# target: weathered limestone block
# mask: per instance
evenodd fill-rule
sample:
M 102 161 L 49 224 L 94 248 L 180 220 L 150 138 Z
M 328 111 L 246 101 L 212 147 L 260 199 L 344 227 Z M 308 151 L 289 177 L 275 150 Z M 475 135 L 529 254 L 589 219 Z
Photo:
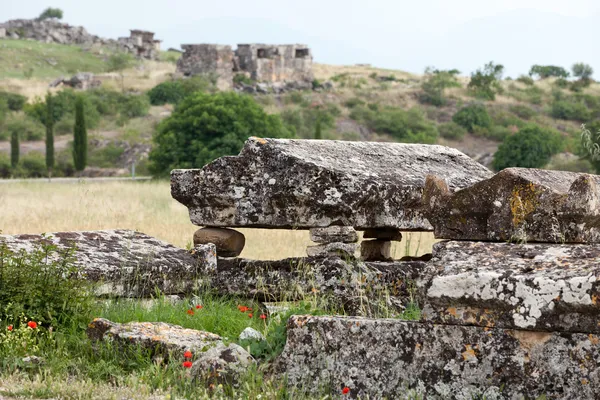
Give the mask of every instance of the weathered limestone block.
M 333 256 L 354 257 L 355 253 L 357 249 L 357 245 L 353 243 L 329 243 L 325 244 L 317 245 L 307 247 L 307 255 L 310 257 L 326 257 Z
M 388 261 L 392 259 L 391 250 L 391 241 L 381 240 L 367 240 L 361 242 L 360 252 L 362 260 L 367 261 Z
M 218 259 L 217 270 L 214 274 L 206 275 L 204 284 L 220 295 L 250 298 L 265 302 L 290 301 L 300 300 L 309 295 L 316 295 L 328 301 L 332 306 L 340 308 L 353 315 L 374 315 L 383 307 L 400 313 L 411 300 L 411 284 L 427 278 L 428 270 L 425 262 L 418 261 L 406 262 L 363 262 L 336 257 L 329 258 L 295 258 L 273 261 L 265 261 L 242 259 Z
M 600 333 L 600 245 L 519 244 L 478 242 L 450 241 L 434 244 L 433 258 L 428 264 L 430 279 L 418 281 L 420 304 L 425 304 L 422 315 L 424 319 L 436 322 L 534 330 Z
M 216 253 L 214 245 L 196 246 L 193 255 L 184 250 L 142 233 L 126 230 L 107 230 L 103 231 L 89 231 L 52 233 L 45 236 L 32 234 L 10 235 L 0 235 L 0 246 L 4 245 L 12 252 L 29 252 L 40 251 L 42 245 L 52 245 L 57 247 L 50 255 L 50 259 L 61 259 L 71 250 L 70 261 L 79 268 L 86 279 L 100 284 L 97 288 L 97 295 L 107 295 L 141 297 L 155 294 L 157 289 L 166 294 L 175 294 L 190 293 L 197 289 L 202 276 L 205 272 L 216 269 Z
M 220 158 L 200 169 L 171 171 L 171 193 L 174 198 L 188 207 L 192 223 L 203 226 L 282 228 L 300 228 L 305 229 L 335 225 L 351 226 L 356 229 L 389 228 L 412 230 L 432 230 L 431 226 L 422 213 L 421 197 L 426 175 L 433 174 L 444 176 L 452 190 L 466 187 L 491 176 L 491 172 L 459 151 L 444 146 L 415 144 L 250 138 L 246 143 L 239 156 Z
M 211 243 L 215 245 L 218 257 L 236 257 L 240 255 L 245 245 L 245 236 L 241 233 L 232 229 L 220 228 L 212 228 L 208 227 L 197 230 L 194 234 L 193 239 L 194 245 L 209 244 Z
M 600 243 L 600 192 L 598 188 L 600 176 L 568 172 L 518 168 L 508 168 L 492 177 L 453 193 L 442 180 L 433 176 L 428 177 L 423 197 L 427 216 L 434 228 L 435 237 L 440 238 L 463 240 L 477 240 L 566 243 Z
M 331 226 L 327 227 L 311 228 L 310 231 L 310 237 L 311 241 L 324 244 L 337 242 L 346 243 L 356 243 L 358 240 L 358 235 L 354 228 L 345 226 Z
M 363 235 L 363 239 L 378 239 L 391 241 L 395 241 L 399 242 L 402 241 L 402 234 L 399 230 L 395 229 L 366 229 Z
M 121 324 L 112 322 L 102 318 L 97 318 L 88 325 L 87 336 L 94 341 L 106 340 L 117 344 L 121 349 L 141 347 L 148 350 L 152 357 L 165 361 L 172 357 L 184 361 L 184 354 L 187 350 L 192 352 L 194 363 L 192 367 L 192 375 L 196 378 L 210 379 L 215 378 L 220 382 L 235 382 L 237 377 L 246 371 L 249 366 L 256 362 L 248 352 L 238 345 L 233 343 L 226 346 L 219 335 L 208 332 L 184 328 L 180 326 L 159 322 L 132 322 Z
M 330 317 L 292 316 L 288 322 L 286 347 L 278 360 L 278 370 L 286 374 L 289 384 L 314 393 L 325 387 L 331 388 L 332 392 L 341 394 L 342 388 L 349 387 L 351 398 L 394 399 L 416 398 L 437 399 L 471 399 L 475 398 L 498 399 L 535 399 L 544 394 L 549 399 L 600 399 L 600 338 L 595 335 L 520 331 L 468 326 L 439 325 L 390 319 L 369 319 L 353 317 Z

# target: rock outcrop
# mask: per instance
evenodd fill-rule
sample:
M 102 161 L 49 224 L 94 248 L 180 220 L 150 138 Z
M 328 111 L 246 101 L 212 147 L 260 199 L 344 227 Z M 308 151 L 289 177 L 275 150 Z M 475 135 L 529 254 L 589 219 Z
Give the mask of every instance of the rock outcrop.
M 433 259 L 428 262 L 429 279 L 420 281 L 420 295 L 424 319 L 440 323 L 544 331 L 600 333 L 600 245 L 518 244 L 479 242 L 451 241 L 434 244 Z
M 126 230 L 107 230 L 101 231 L 63 232 L 40 235 L 25 234 L 17 235 L 0 235 L 0 246 L 4 245 L 13 252 L 27 252 L 40 251 L 42 245 L 50 245 L 56 248 L 50 249 L 50 257 L 55 259 L 68 256 L 73 264 L 79 267 L 82 274 L 89 280 L 100 284 L 97 290 L 99 295 L 132 296 L 145 296 L 155 294 L 157 289 L 166 294 L 175 294 L 190 293 L 198 288 L 205 271 L 216 270 L 216 253 L 214 245 L 196 246 L 194 255 L 184 250 L 142 233 Z
M 492 177 L 453 193 L 440 178 L 444 174 L 428 177 L 424 194 L 424 201 L 427 217 L 434 227 L 434 233 L 437 238 L 468 240 L 569 243 L 600 243 L 600 176 L 570 172 L 517 168 L 508 168 Z
M 342 389 L 347 387 L 351 398 L 395 399 L 414 398 L 439 399 L 507 399 L 538 398 L 543 395 L 550 399 L 600 399 L 600 338 L 595 335 L 568 333 L 535 332 L 466 326 L 442 325 L 387 319 L 376 320 L 352 317 L 330 317 L 292 316 L 288 322 L 286 347 L 279 359 L 278 370 L 287 374 L 288 383 L 302 390 L 315 393 L 325 387 L 331 389 L 332 393 L 341 395 Z
M 89 34 L 83 26 L 74 26 L 52 19 L 39 20 L 35 19 L 18 19 L 0 23 L 0 27 L 5 29 L 6 32 L 10 37 L 24 39 L 32 39 L 48 43 L 69 44 L 89 44 L 100 43 L 104 44 L 106 41 L 94 35 Z
M 201 226 L 279 228 L 301 228 L 305 229 L 335 225 L 349 226 L 362 230 L 372 228 L 391 228 L 411 230 L 432 230 L 422 211 L 421 198 L 426 176 L 432 174 L 443 176 L 452 190 L 463 188 L 490 177 L 492 172 L 458 151 L 444 146 L 415 144 L 250 138 L 246 143 L 239 156 L 220 158 L 200 169 L 171 171 L 171 193 L 174 198 L 188 207 L 192 223 Z

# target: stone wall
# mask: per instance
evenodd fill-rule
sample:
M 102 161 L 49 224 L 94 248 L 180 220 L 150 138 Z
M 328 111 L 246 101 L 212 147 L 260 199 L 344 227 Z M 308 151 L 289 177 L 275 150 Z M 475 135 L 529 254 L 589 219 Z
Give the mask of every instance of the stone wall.
M 184 52 L 177 62 L 177 71 L 186 76 L 215 74 L 217 77 L 217 87 L 222 90 L 232 89 L 233 85 L 233 52 L 231 46 L 226 45 L 204 44 L 185 44 L 181 46 Z
M 238 60 L 240 71 L 244 71 L 249 73 L 251 78 L 257 81 L 262 82 L 303 81 L 309 82 L 313 80 L 312 67 L 312 55 L 310 49 L 305 45 L 294 44 L 290 45 L 243 44 L 239 44 L 236 53 Z

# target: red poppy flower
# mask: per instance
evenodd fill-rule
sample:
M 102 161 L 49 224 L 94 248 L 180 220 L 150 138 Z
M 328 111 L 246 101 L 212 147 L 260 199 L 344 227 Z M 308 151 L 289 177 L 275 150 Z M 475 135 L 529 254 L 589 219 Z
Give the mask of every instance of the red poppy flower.
M 193 315 L 194 315 L 194 311 L 192 309 L 188 309 L 186 312 L 188 313 L 186 314 Z
M 189 359 L 193 357 L 193 355 L 191 351 L 186 351 L 184 354 L 184 358 Z
M 13 325 L 10 325 L 7 327 L 8 331 L 13 331 Z
M 264 320 L 268 317 L 264 314 L 262 314 L 259 316 L 259 318 Z
M 33 321 L 29 321 L 27 324 L 29 328 L 34 329 L 38 328 L 37 327 L 37 323 Z
M 350 390 L 348 387 L 344 387 L 342 390 L 342 394 L 346 395 L 347 394 L 351 391 Z
M 191 368 L 193 364 L 192 363 L 191 361 L 185 361 L 182 363 L 183 367 L 187 368 Z
M 242 312 L 246 312 L 251 309 L 247 308 L 249 307 L 238 305 L 238 309 Z
M 196 309 L 201 309 L 204 307 L 201 305 L 196 305 Z
M 252 318 L 253 316 L 252 312 L 251 314 L 250 312 L 248 315 L 249 318 Z

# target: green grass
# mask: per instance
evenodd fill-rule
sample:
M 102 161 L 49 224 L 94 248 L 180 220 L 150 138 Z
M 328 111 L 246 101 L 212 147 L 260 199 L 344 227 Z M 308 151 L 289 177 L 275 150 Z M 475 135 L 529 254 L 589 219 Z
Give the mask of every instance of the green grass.
M 65 75 L 69 75 L 79 72 L 87 72 L 100 73 L 106 71 L 107 65 L 101 56 L 83 50 L 80 46 L 72 45 L 51 44 L 34 41 L 22 40 L 0 39 L 0 79 L 14 78 L 19 79 L 28 79 L 28 70 L 33 69 L 30 78 L 40 78 L 44 79 L 55 78 Z

